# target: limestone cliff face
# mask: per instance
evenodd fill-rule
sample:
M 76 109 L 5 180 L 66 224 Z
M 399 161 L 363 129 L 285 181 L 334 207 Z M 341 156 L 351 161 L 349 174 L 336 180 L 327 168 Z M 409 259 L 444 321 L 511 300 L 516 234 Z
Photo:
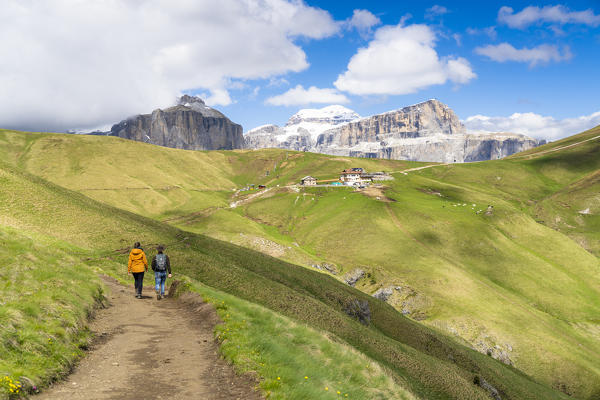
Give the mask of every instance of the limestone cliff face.
M 508 133 L 498 133 L 482 134 L 468 133 L 456 114 L 446 105 L 435 99 L 393 111 L 368 117 L 362 118 L 352 111 L 340 106 L 330 106 L 320 110 L 302 110 L 291 118 L 283 129 L 273 124 L 253 129 L 245 134 L 247 148 L 275 147 L 316 152 L 333 155 L 438 162 L 467 162 L 502 158 L 512 154 L 532 148 L 540 144 L 537 140 L 523 135 Z
M 314 143 L 309 132 L 305 129 L 301 127 L 297 127 L 292 132 L 276 125 L 266 125 L 261 127 L 256 128 L 250 132 L 246 133 L 244 138 L 245 142 L 245 148 L 253 149 L 266 148 L 281 148 L 299 151 L 308 151 L 313 147 Z
M 419 138 L 402 140 L 401 144 L 386 146 L 375 146 L 371 150 L 363 145 L 355 147 L 355 149 L 339 148 L 331 148 L 327 150 L 327 154 L 369 158 L 377 158 L 448 163 L 480 161 L 503 158 L 516 153 L 538 146 L 540 143 L 536 140 L 523 135 L 509 134 L 467 134 L 463 135 L 457 135 L 447 138 L 434 138 L 423 140 Z
M 280 143 L 277 139 L 277 136 L 281 135 L 283 132 L 282 128 L 276 125 L 266 125 L 256 128 L 251 131 L 253 133 L 246 133 L 244 137 L 245 144 L 245 148 L 253 149 L 268 148 L 278 148 Z
M 360 119 L 329 130 L 320 135 L 317 141 L 316 149 L 334 146 L 339 147 L 352 147 L 365 142 L 380 142 L 392 139 L 402 139 L 443 135 L 464 134 L 465 129 L 461 122 L 450 108 L 437 100 L 429 100 L 429 101 L 398 110 Z
M 318 137 L 315 151 L 327 154 L 361 157 L 394 159 L 437 162 L 465 162 L 497 159 L 538 146 L 540 144 L 537 140 L 523 135 L 508 133 L 480 134 L 468 133 L 454 112 L 446 105 L 436 100 L 428 101 L 394 111 L 354 121 L 326 131 Z
M 110 135 L 154 144 L 167 147 L 194 150 L 205 150 L 236 149 L 243 148 L 244 144 L 241 126 L 230 121 L 225 115 L 205 105 L 201 99 L 187 95 L 180 98 L 178 105 L 163 110 L 159 109 L 155 110 L 150 114 L 138 115 L 120 122 L 112 127 Z

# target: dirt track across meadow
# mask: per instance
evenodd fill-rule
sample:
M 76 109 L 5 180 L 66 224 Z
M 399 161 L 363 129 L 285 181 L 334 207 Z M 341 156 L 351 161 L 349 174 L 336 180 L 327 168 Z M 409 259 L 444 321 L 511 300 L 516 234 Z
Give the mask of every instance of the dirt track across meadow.
M 68 378 L 34 397 L 38 400 L 70 399 L 75 400 L 110 400 L 193 399 L 212 400 L 231 399 L 258 400 L 262 398 L 253 388 L 257 384 L 248 378 L 237 376 L 230 365 L 218 357 L 218 348 L 213 338 L 213 330 L 218 319 L 212 307 L 196 298 L 184 301 L 167 298 L 159 301 L 153 295 L 153 287 L 144 288 L 145 295 L 141 300 L 134 297 L 134 288 L 122 286 L 110 278 L 103 278 L 110 292 L 108 296 L 111 306 L 99 312 L 89 327 L 97 334 L 92 348 Z

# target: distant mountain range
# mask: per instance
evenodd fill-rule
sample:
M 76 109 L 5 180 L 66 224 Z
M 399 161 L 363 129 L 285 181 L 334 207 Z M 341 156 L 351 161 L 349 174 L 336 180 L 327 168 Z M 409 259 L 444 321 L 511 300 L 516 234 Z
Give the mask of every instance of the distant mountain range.
M 467 132 L 465 127 L 450 107 L 434 99 L 396 110 L 363 118 L 352 110 L 340 105 L 332 105 L 319 109 L 302 109 L 292 116 L 283 127 L 276 125 L 264 125 L 250 130 L 243 134 L 241 125 L 234 123 L 219 111 L 206 105 L 202 99 L 184 94 L 175 106 L 164 109 L 156 109 L 152 113 L 133 116 L 113 125 L 109 132 L 90 132 L 95 135 L 109 135 L 168 147 L 193 150 L 213 150 L 277 148 L 344 156 L 453 163 L 499 159 L 546 143 L 524 135 L 504 132 L 484 134 Z
M 446 105 L 437 100 L 432 99 L 421 103 L 393 111 L 362 118 L 355 112 L 343 106 L 335 105 L 317 109 L 304 109 L 293 115 L 283 128 L 276 125 L 266 125 L 255 128 L 245 133 L 245 146 L 252 149 L 274 147 L 336 155 L 359 157 L 442 162 L 459 162 L 478 161 L 503 158 L 512 154 L 532 148 L 544 143 L 524 135 L 511 133 L 497 133 L 489 134 L 469 133 L 454 112 Z

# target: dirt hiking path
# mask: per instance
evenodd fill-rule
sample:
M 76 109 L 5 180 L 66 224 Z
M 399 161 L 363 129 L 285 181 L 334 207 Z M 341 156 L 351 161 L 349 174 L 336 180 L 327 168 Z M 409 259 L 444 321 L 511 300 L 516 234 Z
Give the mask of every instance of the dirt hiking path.
M 66 380 L 58 383 L 35 398 L 36 400 L 65 399 L 106 400 L 186 399 L 218 400 L 231 399 L 258 400 L 262 397 L 253 389 L 254 383 L 248 378 L 236 376 L 231 367 L 217 355 L 218 348 L 213 338 L 213 329 L 218 320 L 212 307 L 196 298 L 176 300 L 168 298 L 157 301 L 152 287 L 144 287 L 145 296 L 141 300 L 134 297 L 134 288 L 122 286 L 110 278 L 103 278 L 110 292 L 108 298 L 112 306 L 98 312 L 97 317 L 90 323 L 90 327 L 97 336 L 91 350 Z

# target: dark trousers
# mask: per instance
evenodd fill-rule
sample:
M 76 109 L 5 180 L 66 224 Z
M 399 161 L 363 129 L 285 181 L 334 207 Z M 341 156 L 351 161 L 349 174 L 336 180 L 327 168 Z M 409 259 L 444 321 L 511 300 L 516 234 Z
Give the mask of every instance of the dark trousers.
M 141 295 L 142 291 L 143 284 L 144 272 L 133 272 L 133 274 L 135 282 L 135 286 L 136 294 L 137 294 Z

